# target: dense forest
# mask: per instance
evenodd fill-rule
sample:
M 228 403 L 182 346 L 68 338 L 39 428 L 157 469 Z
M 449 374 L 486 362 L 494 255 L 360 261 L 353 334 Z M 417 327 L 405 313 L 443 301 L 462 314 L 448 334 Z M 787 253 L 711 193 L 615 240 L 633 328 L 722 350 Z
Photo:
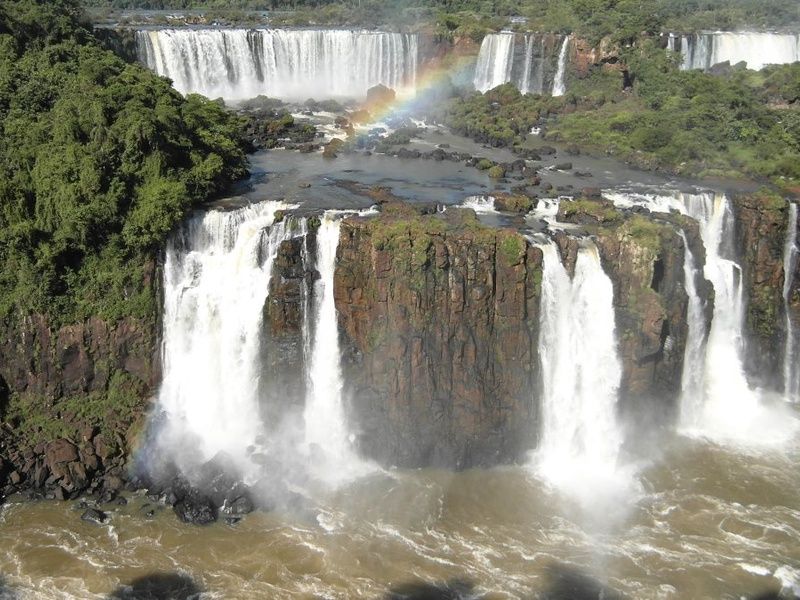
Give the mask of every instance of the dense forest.
M 181 97 L 165 80 L 102 49 L 92 35 L 91 27 L 81 21 L 82 10 L 74 0 L 37 1 L 13 0 L 0 4 L 0 199 L 0 310 L 4 316 L 42 312 L 55 321 L 71 322 L 93 314 L 113 319 L 123 314 L 153 315 L 152 293 L 143 293 L 143 269 L 175 224 L 192 208 L 222 192 L 228 185 L 246 174 L 246 159 L 238 137 L 239 121 L 217 104 L 198 96 Z
M 236 16 L 237 12 L 254 10 L 295 11 L 290 20 L 296 23 L 341 24 L 436 23 L 444 33 L 460 27 L 479 37 L 486 31 L 506 26 L 511 15 L 525 17 L 527 21 L 524 26 L 533 30 L 572 32 L 594 39 L 609 36 L 622 40 L 632 40 L 642 33 L 657 33 L 664 30 L 731 29 L 744 27 L 777 28 L 800 22 L 800 4 L 795 0 L 657 0 L 332 0 L 84 0 L 84 6 L 96 8 L 133 9 L 198 9 L 215 11 L 215 14 Z M 284 22 L 284 17 L 276 16 L 276 22 Z

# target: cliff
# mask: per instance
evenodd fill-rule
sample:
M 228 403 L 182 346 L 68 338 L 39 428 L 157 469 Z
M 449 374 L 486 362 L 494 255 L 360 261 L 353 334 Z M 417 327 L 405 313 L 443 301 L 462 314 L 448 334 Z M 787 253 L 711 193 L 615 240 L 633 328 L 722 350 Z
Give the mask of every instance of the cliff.
M 384 464 L 411 467 L 433 466 L 462 468 L 520 460 L 535 443 L 537 416 L 537 358 L 538 304 L 541 281 L 541 252 L 515 231 L 480 226 L 470 210 L 451 210 L 444 215 L 420 216 L 401 205 L 387 207 L 378 219 L 347 219 L 342 225 L 335 282 L 335 292 L 342 338 L 344 376 L 350 401 L 350 417 L 361 453 Z
M 785 312 L 783 297 L 783 258 L 788 218 L 788 201 L 775 194 L 765 191 L 752 194 L 734 194 L 731 199 L 735 218 L 735 233 L 734 248 L 729 250 L 736 253 L 742 267 L 743 289 L 746 307 L 745 333 L 747 337 L 746 369 L 752 381 L 760 385 L 768 385 L 781 381 L 783 353 L 786 333 Z

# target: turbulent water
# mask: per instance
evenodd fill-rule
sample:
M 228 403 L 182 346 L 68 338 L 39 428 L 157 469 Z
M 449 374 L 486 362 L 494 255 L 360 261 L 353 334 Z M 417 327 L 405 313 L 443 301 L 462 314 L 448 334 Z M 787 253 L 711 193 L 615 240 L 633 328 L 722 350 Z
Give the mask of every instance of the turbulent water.
M 136 32 L 139 60 L 154 71 L 173 80 L 174 86 L 183 93 L 199 93 L 212 98 L 222 97 L 229 100 L 240 100 L 262 95 L 295 100 L 363 97 L 369 88 L 381 83 L 401 93 L 413 93 L 417 75 L 418 52 L 417 35 L 372 31 L 329 30 L 239 29 L 157 29 Z
M 478 91 L 484 92 L 510 81 L 523 93 L 541 94 L 551 91 L 553 95 L 562 95 L 564 91 L 564 77 L 569 36 L 564 37 L 545 34 L 501 32 L 485 36 L 480 49 L 473 84 Z
M 800 34 L 783 34 L 767 32 L 706 32 L 690 35 L 679 36 L 669 35 L 669 49 L 682 53 L 683 59 L 681 68 L 685 70 L 694 69 L 708 69 L 713 65 L 727 61 L 733 64 L 745 61 L 750 69 L 759 70 L 767 65 L 792 63 L 800 60 Z

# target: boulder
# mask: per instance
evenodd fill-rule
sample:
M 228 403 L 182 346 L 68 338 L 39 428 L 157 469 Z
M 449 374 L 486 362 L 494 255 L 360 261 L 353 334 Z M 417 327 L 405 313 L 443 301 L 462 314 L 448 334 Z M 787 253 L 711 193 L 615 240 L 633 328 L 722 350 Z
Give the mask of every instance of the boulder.
M 175 504 L 173 508 L 174 512 L 182 522 L 197 525 L 204 525 L 212 523 L 217 520 L 217 511 L 212 502 L 208 497 L 197 494 L 190 494 Z
M 52 469 L 56 465 L 73 462 L 79 460 L 79 455 L 77 447 L 69 441 L 65 439 L 58 439 L 48 444 L 45 452 L 47 465 Z
M 104 524 L 108 519 L 108 515 L 99 509 L 91 508 L 86 509 L 81 516 L 81 520 L 92 523 L 99 524 Z

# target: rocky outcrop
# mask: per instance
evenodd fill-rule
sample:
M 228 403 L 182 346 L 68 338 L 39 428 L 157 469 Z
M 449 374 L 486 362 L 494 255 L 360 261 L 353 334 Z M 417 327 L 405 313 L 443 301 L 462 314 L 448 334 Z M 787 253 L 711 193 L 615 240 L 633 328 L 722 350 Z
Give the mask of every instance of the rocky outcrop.
M 407 207 L 387 205 L 378 219 L 349 218 L 342 223 L 335 283 L 335 295 L 342 340 L 344 378 L 350 403 L 350 419 L 361 453 L 382 463 L 408 467 L 435 466 L 461 468 L 520 460 L 535 443 L 538 403 L 536 399 L 538 310 L 542 253 L 516 231 L 479 226 L 473 211 L 453 209 L 442 215 L 419 216 Z
M 86 490 L 120 489 L 127 464 L 127 452 L 140 430 L 149 397 L 153 394 L 159 380 L 157 319 L 128 317 L 112 323 L 95 316 L 83 322 L 54 327 L 45 315 L 35 314 L 18 318 L 10 317 L 0 324 L 0 420 L 3 430 L 0 436 L 0 456 L 6 465 L 6 479 L 0 471 L 0 492 L 27 489 L 45 496 L 59 498 L 73 497 Z M 152 268 L 146 284 L 158 280 Z
M 783 293 L 783 257 L 788 217 L 788 201 L 775 194 L 766 191 L 752 194 L 734 194 L 731 199 L 735 217 L 735 232 L 734 249 L 742 267 L 746 312 L 745 330 L 747 338 L 746 368 L 751 381 L 760 385 L 772 385 L 782 380 L 782 358 L 786 332 Z
M 684 354 L 688 329 L 686 318 L 688 302 L 684 278 L 684 245 L 679 231 L 685 229 L 697 261 L 704 260 L 696 222 L 676 215 L 643 215 L 617 210 L 609 201 L 582 199 L 572 202 L 564 202 L 559 211 L 559 219 L 585 226 L 594 239 L 599 251 L 605 272 L 613 282 L 618 348 L 623 366 L 620 388 L 620 403 L 623 413 L 635 422 L 654 422 L 660 425 L 667 425 L 678 407 Z M 556 239 L 568 270 L 573 271 L 579 241 L 562 233 Z M 713 306 L 713 290 L 709 282 L 704 279 L 695 283 L 707 306 Z
M 312 288 L 318 275 L 313 269 L 313 258 L 316 248 L 315 227 L 307 235 L 286 240 L 280 246 L 274 262 L 267 301 L 264 308 L 264 336 L 265 342 L 262 346 L 262 361 L 266 376 L 261 378 L 264 422 L 278 424 L 280 415 L 286 414 L 287 407 L 302 407 L 304 388 L 304 379 L 301 375 L 304 368 L 303 328 L 304 318 L 312 309 L 311 303 L 313 299 Z M 309 218 L 308 222 L 318 226 L 319 219 Z

